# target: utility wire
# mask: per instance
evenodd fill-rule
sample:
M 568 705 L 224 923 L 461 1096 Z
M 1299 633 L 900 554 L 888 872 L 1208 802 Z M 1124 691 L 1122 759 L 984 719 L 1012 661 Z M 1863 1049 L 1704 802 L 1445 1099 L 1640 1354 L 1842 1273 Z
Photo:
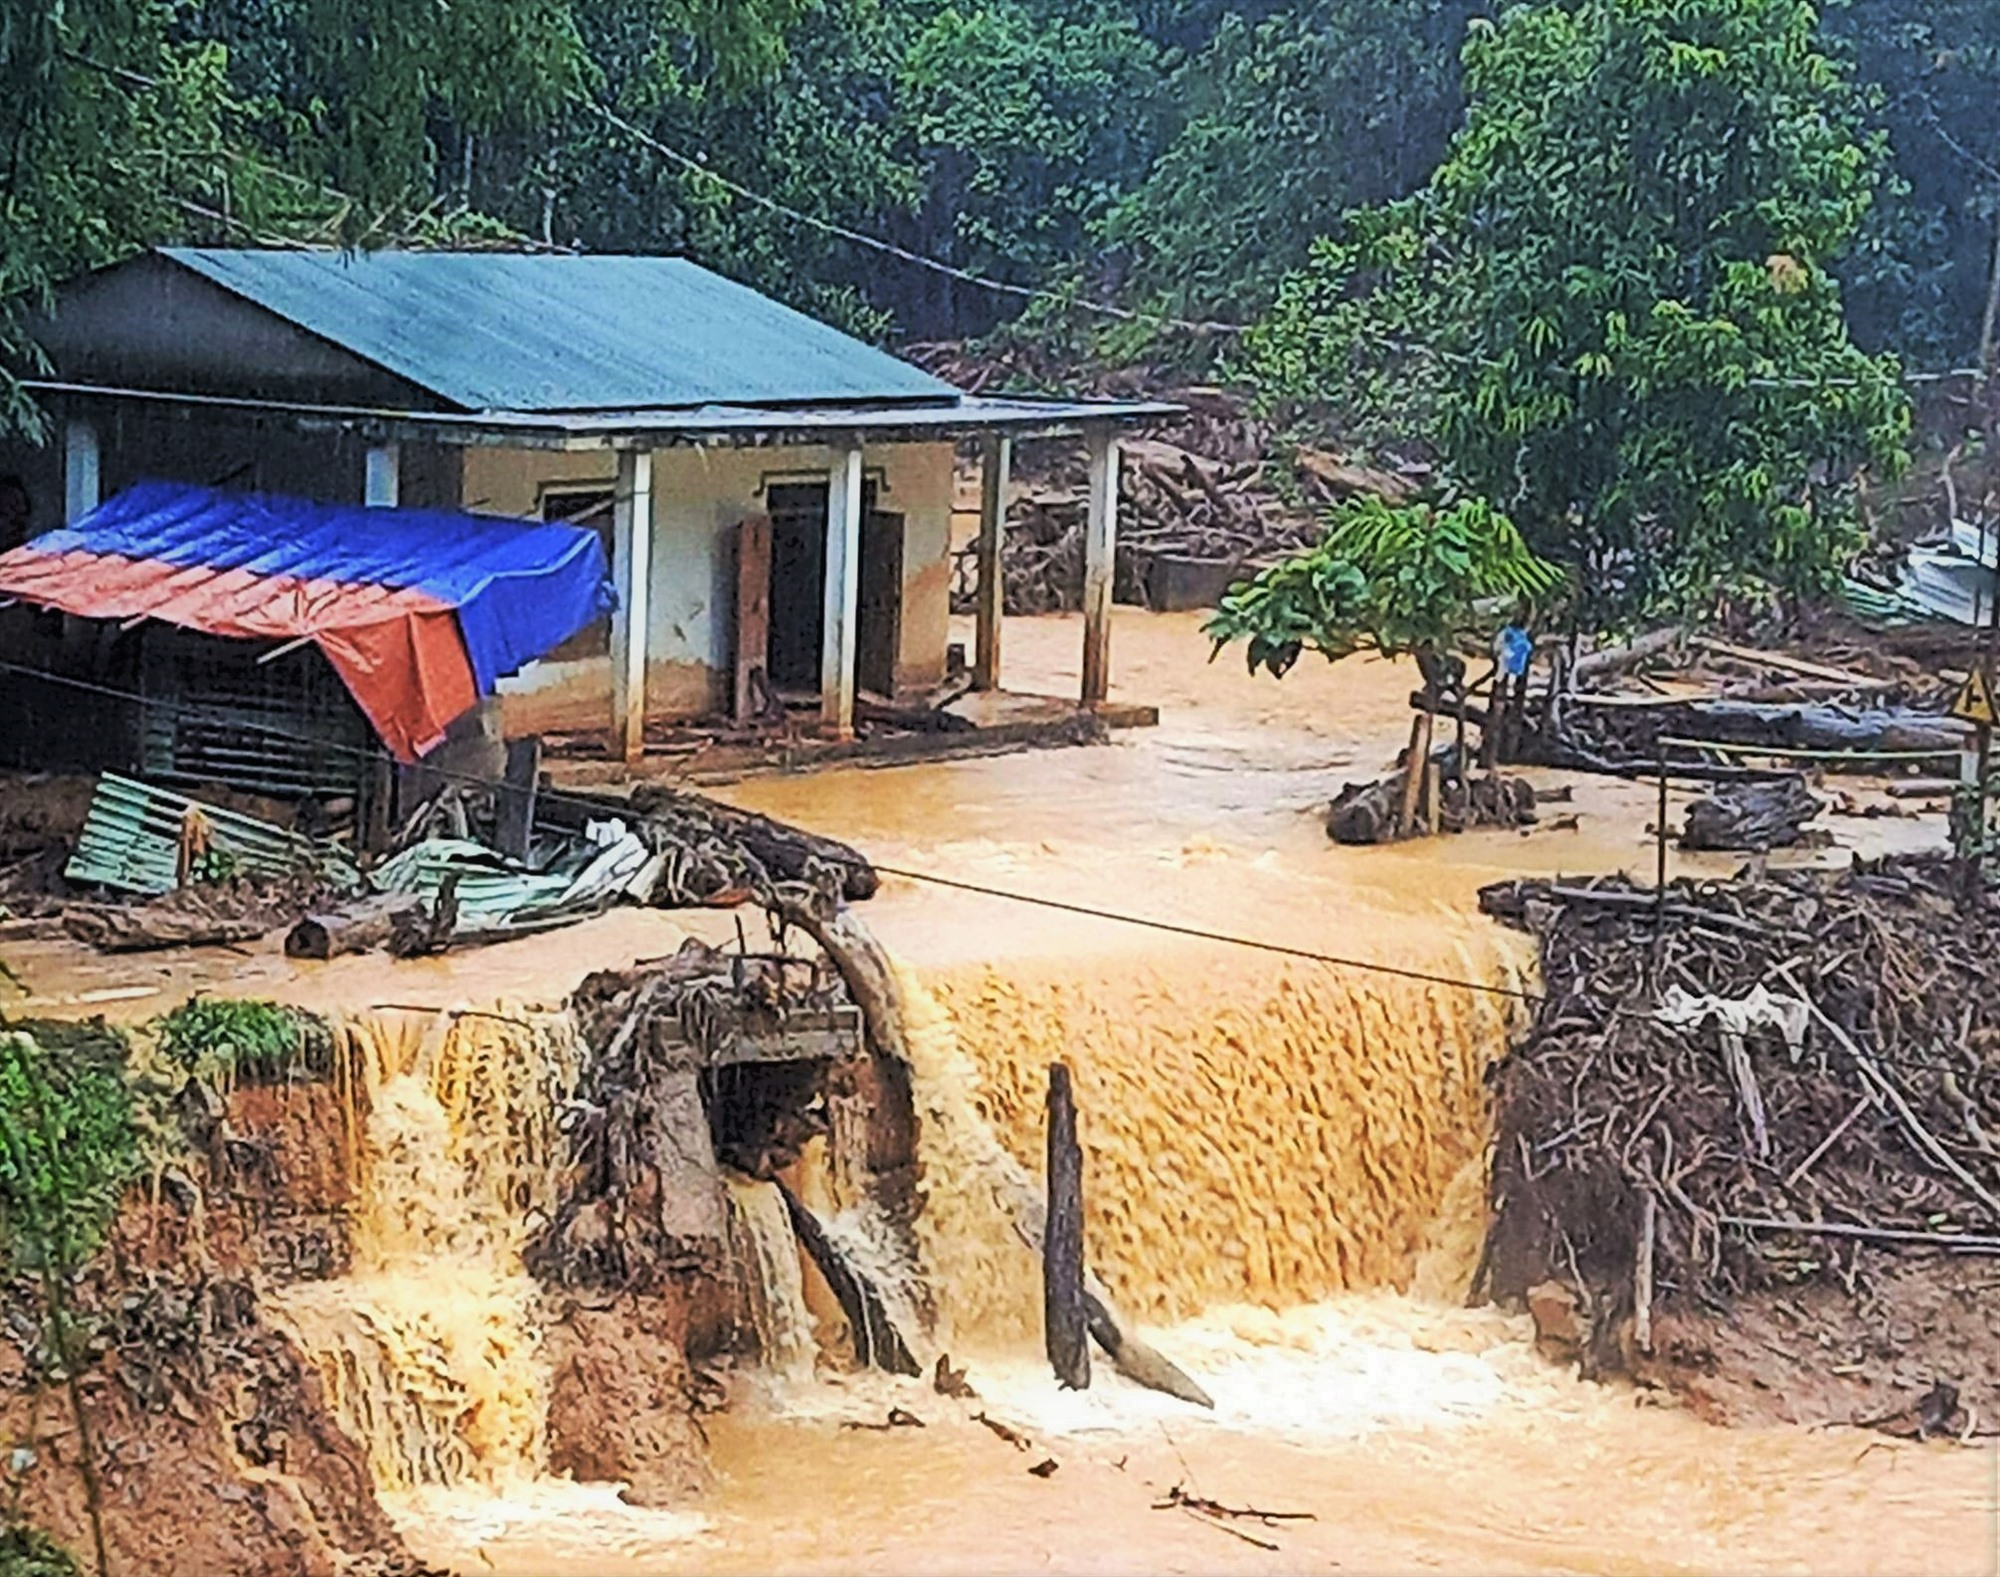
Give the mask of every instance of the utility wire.
M 1126 322 L 1151 323 L 1212 335 L 1240 335 L 1250 331 L 1248 325 L 1213 319 L 1194 319 L 1130 308 L 996 279 L 804 211 L 720 173 L 703 158 L 677 148 L 593 98 L 579 95 L 576 101 L 589 112 L 677 166 L 717 184 L 734 195 L 793 222 L 963 283 L 1018 299 L 1044 301 Z M 1375 332 L 1358 335 L 1383 350 L 1403 355 L 1428 355 L 1461 365 L 1497 367 L 1493 360 Z M 1745 379 L 1748 388 L 1812 390 L 1861 386 L 1859 379 L 1761 377 Z M 1901 372 L 1900 379 L 1909 385 L 1981 377 L 1976 369 Z
M 1040 895 L 987 886 L 930 872 L 893 867 L 870 861 L 879 873 L 927 884 L 1204 941 L 1233 945 L 1280 956 L 1536 1003 L 1543 1000 L 1541 995 L 1524 989 L 1384 963 L 1325 953 L 1261 939 L 1213 931 L 1155 918 L 1064 901 Z
M 793 207 L 719 173 L 703 160 L 674 147 L 593 98 L 579 97 L 578 102 L 609 124 L 676 165 L 717 184 L 734 195 L 802 225 L 967 284 L 1020 299 L 1046 301 L 1129 322 L 1155 323 L 1201 333 L 1234 335 L 1247 332 L 1247 326 L 1216 320 L 1197 320 L 1127 308 L 1068 295 L 1046 289 L 1000 281 Z
M 1356 971 L 1541 1005 L 1547 996 L 1523 988 L 1291 946 L 1259 938 L 1243 936 L 981 884 L 925 871 L 870 862 L 879 874 L 1099 920 Z M 0 659 L 0 672 L 183 716 L 207 717 L 203 709 L 102 683 L 59 674 Z M 278 740 L 329 750 L 372 764 L 398 764 L 388 752 L 308 735 L 254 719 L 230 716 L 229 726 Z M 606 801 L 556 789 L 539 790 L 536 798 L 600 815 L 614 809 Z M 1876 1050 L 1876 1057 L 1903 1067 L 1964 1071 L 1947 1062 Z M 434 767 L 425 769 L 440 779 L 466 787 L 492 789 L 492 782 L 469 773 Z

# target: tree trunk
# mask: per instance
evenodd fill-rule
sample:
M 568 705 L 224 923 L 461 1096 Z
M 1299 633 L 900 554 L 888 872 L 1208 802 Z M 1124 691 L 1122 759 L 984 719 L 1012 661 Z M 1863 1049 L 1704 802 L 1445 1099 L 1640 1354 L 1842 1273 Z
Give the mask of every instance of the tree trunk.
M 1050 1065 L 1047 1107 L 1047 1202 L 1043 1255 L 1045 1349 L 1058 1380 L 1068 1389 L 1087 1389 L 1091 1381 L 1084 1282 L 1082 1163 L 1070 1070 L 1061 1062 Z
M 285 939 L 285 953 L 291 957 L 323 960 L 345 953 L 366 951 L 387 946 L 401 921 L 406 925 L 424 913 L 424 899 L 413 893 L 387 893 L 361 899 L 337 909 L 307 915 L 295 925 Z
M 1432 713 L 1423 709 L 1413 720 L 1404 773 L 1403 790 L 1397 821 L 1397 836 L 1405 839 L 1412 835 L 1425 777 L 1424 765 L 1427 761 Z

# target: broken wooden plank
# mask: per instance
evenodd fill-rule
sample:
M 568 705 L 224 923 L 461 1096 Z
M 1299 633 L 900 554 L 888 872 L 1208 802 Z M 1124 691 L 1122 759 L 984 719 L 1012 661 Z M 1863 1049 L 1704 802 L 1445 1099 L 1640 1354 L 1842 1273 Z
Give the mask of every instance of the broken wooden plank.
M 1746 647 L 1707 636 L 1692 636 L 1687 644 L 1700 650 L 1741 662 L 1795 674 L 1806 678 L 1833 681 L 1858 690 L 1877 690 L 1890 688 L 1895 681 L 1879 679 L 1782 653 Z
M 826 1232 L 816 1215 L 779 1179 L 773 1179 L 782 1196 L 797 1239 L 829 1285 L 848 1322 L 859 1363 L 914 1377 L 923 1373 L 889 1313 L 881 1293 L 864 1272 L 849 1262 Z

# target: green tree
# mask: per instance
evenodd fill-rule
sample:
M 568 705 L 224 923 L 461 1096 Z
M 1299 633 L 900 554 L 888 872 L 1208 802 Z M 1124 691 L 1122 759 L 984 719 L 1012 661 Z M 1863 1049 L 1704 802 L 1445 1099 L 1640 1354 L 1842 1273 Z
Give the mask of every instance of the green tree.
M 1249 365 L 1274 399 L 1344 399 L 1423 424 L 1458 485 L 1507 509 L 1535 551 L 1573 566 L 1581 615 L 1592 624 L 1699 605 L 1731 586 L 1806 591 L 1827 585 L 1853 544 L 1853 493 L 1860 470 L 1899 466 L 1910 419 L 1893 358 L 1868 356 L 1850 340 L 1832 267 L 1855 235 L 1881 178 L 1882 145 L 1860 132 L 1848 79 L 1821 48 L 1813 10 L 1803 0 L 1540 0 L 1473 28 L 1465 50 L 1466 121 L 1429 185 L 1408 201 L 1360 213 L 1282 286 L 1275 309 L 1250 338 Z
M 1894 345 L 1929 365 L 1982 365 L 1991 359 L 1992 326 L 2000 306 L 2000 8 L 1984 0 L 1830 0 L 1825 29 L 1846 51 L 1890 138 L 1898 180 L 1844 268 L 1858 334 L 1874 345 Z
M 1476 0 L 1320 0 L 1256 23 L 1241 14 L 1228 14 L 1204 49 L 1184 60 L 1159 90 L 1170 116 L 1165 146 L 1142 179 L 1106 216 L 1103 237 L 1128 257 L 1133 291 L 1181 315 L 1232 316 L 1265 311 L 1281 276 L 1304 263 L 1313 239 L 1334 229 L 1347 208 L 1403 197 L 1423 183 L 1443 154 L 1459 111 L 1457 49 Z
M 1395 505 L 1370 497 L 1349 502 L 1331 514 L 1326 538 L 1314 549 L 1287 558 L 1228 590 L 1205 629 L 1217 650 L 1243 642 L 1248 668 L 1282 678 L 1308 649 L 1333 660 L 1364 650 L 1419 659 L 1427 687 L 1436 688 L 1443 658 L 1461 638 L 1481 628 L 1484 614 L 1547 597 L 1561 585 L 1561 572 L 1532 553 L 1508 517 L 1477 499 Z

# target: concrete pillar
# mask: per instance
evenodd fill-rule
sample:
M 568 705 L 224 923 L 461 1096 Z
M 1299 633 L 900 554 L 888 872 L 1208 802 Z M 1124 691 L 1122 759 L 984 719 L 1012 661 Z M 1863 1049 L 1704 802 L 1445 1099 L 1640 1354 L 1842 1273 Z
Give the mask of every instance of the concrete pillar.
M 646 666 L 648 649 L 650 565 L 653 530 L 652 486 L 653 456 L 649 450 L 629 450 L 620 452 L 614 507 L 613 577 L 618 599 L 612 618 L 611 641 L 612 679 L 612 747 L 615 758 L 634 765 L 643 757 L 646 707 Z
M 1083 599 L 1085 622 L 1081 698 L 1084 707 L 1095 707 L 1107 699 L 1109 679 L 1109 653 L 1119 479 L 1119 452 L 1114 430 L 1109 423 L 1093 422 L 1084 427 L 1088 456 L 1088 492 L 1085 541 L 1085 569 Z
M 824 626 L 821 675 L 821 729 L 829 738 L 844 739 L 852 736 L 856 685 L 857 643 L 856 632 L 863 502 L 863 455 L 858 435 L 837 444 L 830 473 L 825 572 Z
M 393 441 L 370 446 L 366 452 L 364 484 L 364 504 L 369 507 L 396 507 L 399 501 L 400 446 Z
M 1006 499 L 1011 463 L 1011 438 L 990 434 L 983 439 L 981 516 L 977 548 L 977 593 L 973 689 L 993 690 L 999 687 L 1004 590 L 1001 557 L 1005 525 Z
M 65 524 L 73 524 L 101 503 L 101 473 L 99 439 L 96 427 L 88 421 L 74 418 L 66 421 L 64 429 L 65 483 Z

